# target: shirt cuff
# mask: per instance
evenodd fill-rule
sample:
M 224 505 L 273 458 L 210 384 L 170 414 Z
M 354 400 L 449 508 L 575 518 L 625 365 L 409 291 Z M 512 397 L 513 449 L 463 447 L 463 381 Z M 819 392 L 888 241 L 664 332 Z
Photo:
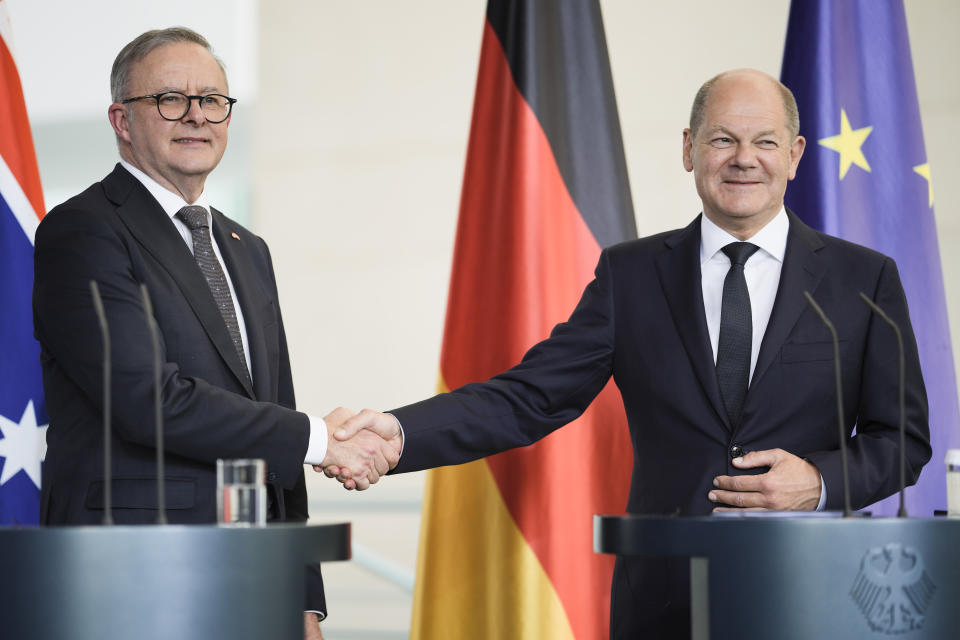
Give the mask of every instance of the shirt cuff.
M 826 488 L 825 484 L 823 480 L 822 474 L 820 474 L 821 489 L 820 499 L 815 511 L 823 511 L 826 503 Z
M 311 465 L 321 465 L 326 456 L 329 436 L 325 421 L 321 418 L 308 414 L 310 428 L 310 432 L 307 450 L 305 456 L 304 463 Z
M 388 413 L 385 415 L 390 415 L 395 420 L 400 431 L 401 439 L 401 448 L 399 456 L 402 456 L 405 444 L 405 435 L 403 427 L 398 418 L 392 414 Z

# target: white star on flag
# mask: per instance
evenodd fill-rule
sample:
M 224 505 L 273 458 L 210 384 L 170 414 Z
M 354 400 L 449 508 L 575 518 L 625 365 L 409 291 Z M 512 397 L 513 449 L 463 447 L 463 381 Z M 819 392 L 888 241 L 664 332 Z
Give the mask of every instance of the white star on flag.
M 7 482 L 22 469 L 26 473 L 39 490 L 41 482 L 41 462 L 45 457 L 47 447 L 45 437 L 49 424 L 38 427 L 33 402 L 30 399 L 18 424 L 0 414 L 0 458 L 5 459 L 0 477 L 0 487 Z

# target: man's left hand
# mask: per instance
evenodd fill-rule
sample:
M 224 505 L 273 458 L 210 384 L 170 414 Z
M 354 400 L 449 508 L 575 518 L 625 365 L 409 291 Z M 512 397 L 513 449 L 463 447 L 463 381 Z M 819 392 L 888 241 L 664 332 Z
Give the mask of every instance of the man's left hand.
M 718 476 L 713 481 L 715 489 L 709 492 L 708 498 L 713 502 L 731 507 L 717 507 L 715 511 L 746 509 L 759 510 L 813 510 L 817 508 L 821 493 L 821 480 L 819 472 L 813 464 L 782 449 L 774 449 L 750 452 L 731 461 L 738 469 L 749 469 L 759 467 L 769 467 L 769 471 L 760 475 Z
M 319 624 L 319 619 L 317 614 L 313 612 L 308 611 L 304 613 L 304 640 L 323 640 L 323 636 Z

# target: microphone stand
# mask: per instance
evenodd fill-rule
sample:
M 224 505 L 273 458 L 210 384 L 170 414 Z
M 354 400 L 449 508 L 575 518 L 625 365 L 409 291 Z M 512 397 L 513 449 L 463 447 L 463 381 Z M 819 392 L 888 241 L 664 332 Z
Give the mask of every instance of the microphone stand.
M 104 508 L 103 525 L 109 526 L 114 524 L 112 516 L 112 480 L 111 447 L 111 347 L 108 324 L 98 285 L 94 279 L 89 281 L 93 303 L 102 337 L 103 353 L 103 409 L 104 457 Z
M 899 458 L 900 484 L 898 517 L 907 517 L 907 511 L 905 505 L 905 489 L 906 483 L 905 464 L 905 360 L 902 333 L 897 323 L 890 318 L 877 304 L 862 292 L 858 295 L 872 310 L 892 328 L 897 338 L 899 361 L 899 387 L 898 391 L 899 411 L 899 424 L 900 454 Z
M 844 420 L 841 367 L 838 336 L 835 328 L 822 309 L 815 301 L 808 291 L 804 291 L 804 296 L 812 308 L 831 333 L 833 343 L 835 378 L 837 406 L 838 433 L 840 445 L 844 501 L 844 517 L 850 517 L 852 513 L 850 503 L 847 449 L 846 444 L 846 436 L 844 428 Z
M 165 481 L 163 447 L 163 425 L 160 387 L 161 383 L 161 365 L 159 349 L 158 329 L 153 314 L 153 309 L 148 291 L 145 284 L 140 285 L 145 315 L 151 338 L 153 354 L 154 394 L 154 412 L 156 436 L 156 445 L 157 503 L 158 509 L 157 524 L 167 524 L 167 519 L 165 511 Z

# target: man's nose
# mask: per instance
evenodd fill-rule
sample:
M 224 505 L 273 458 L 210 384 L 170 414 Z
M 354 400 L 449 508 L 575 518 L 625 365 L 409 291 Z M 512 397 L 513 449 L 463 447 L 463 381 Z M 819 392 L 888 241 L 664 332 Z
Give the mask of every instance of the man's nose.
M 740 168 L 751 168 L 757 165 L 757 158 L 756 149 L 750 144 L 741 143 L 737 145 L 733 163 Z
M 200 104 L 200 99 L 196 98 L 189 98 L 189 106 L 187 112 L 181 120 L 187 122 L 191 122 L 201 124 L 207 120 Z

